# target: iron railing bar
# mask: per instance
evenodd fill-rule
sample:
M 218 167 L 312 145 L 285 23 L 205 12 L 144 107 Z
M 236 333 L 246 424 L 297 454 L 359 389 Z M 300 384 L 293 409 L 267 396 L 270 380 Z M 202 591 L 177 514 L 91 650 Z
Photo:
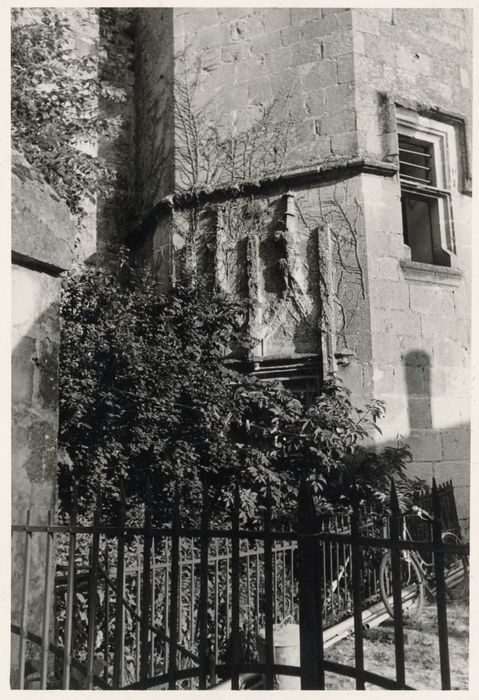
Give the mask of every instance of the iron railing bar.
M 232 590 L 231 601 L 232 605 L 231 624 L 232 629 L 231 634 L 232 643 L 231 647 L 232 655 L 232 661 L 231 690 L 239 690 L 239 674 L 237 669 L 240 659 L 240 563 L 239 551 L 240 543 L 238 534 L 239 528 L 239 521 L 240 505 L 238 484 L 235 484 L 234 499 L 232 517 L 232 529 L 233 533 L 232 542 Z
M 170 597 L 170 585 L 169 572 L 170 570 L 167 565 L 165 569 L 164 604 L 164 623 L 165 629 L 169 629 L 169 619 Z M 169 667 L 169 661 L 170 643 L 165 643 L 164 667 L 165 673 Z M 166 542 L 165 549 L 165 561 L 168 566 L 170 563 L 170 547 L 168 541 L 164 540 Z
M 299 559 L 298 574 L 299 625 L 300 637 L 301 690 L 324 690 L 325 681 L 324 676 L 324 660 L 322 608 L 322 583 L 321 576 L 323 571 L 320 565 L 319 544 L 316 538 L 306 536 L 318 526 L 318 518 L 316 514 L 311 487 L 303 478 L 299 489 L 297 513 L 298 532 L 304 536 L 298 539 L 298 555 Z
M 100 536 L 99 527 L 95 527 L 92 542 L 90 569 L 88 611 L 88 616 L 87 667 L 87 672 L 86 683 L 89 690 L 93 690 L 94 680 L 94 663 L 96 639 L 96 614 L 97 592 L 97 570 L 99 562 L 99 558 Z M 100 489 L 97 489 L 96 505 L 95 509 L 94 520 L 95 525 L 98 526 L 100 522 L 101 496 Z
M 26 529 L 25 534 L 25 550 L 23 568 L 24 578 L 23 576 L 22 596 L 20 620 L 19 657 L 19 689 L 24 690 L 25 672 L 26 640 L 27 636 L 27 624 L 29 597 L 30 569 L 31 559 L 31 548 L 32 532 Z M 29 524 L 31 516 L 31 509 L 29 508 L 26 515 L 27 526 Z
M 172 531 L 171 548 L 171 572 L 170 611 L 169 615 L 170 629 L 170 642 L 168 670 L 168 687 L 170 691 L 176 689 L 177 669 L 177 651 L 176 651 L 178 636 L 178 578 L 179 556 L 179 545 L 180 541 L 179 528 L 179 494 L 178 483 L 175 483 L 175 490 Z
M 143 618 L 136 611 L 134 607 L 123 597 L 121 600 L 122 607 L 128 611 L 133 620 L 134 620 L 141 624 Z M 161 626 L 148 623 L 148 629 L 153 632 L 170 645 L 171 643 L 170 637 L 166 634 Z M 187 656 L 193 661 L 198 662 L 199 658 L 186 647 L 179 644 L 177 646 L 178 652 Z M 99 565 L 98 570 L 105 578 L 105 572 Z M 113 585 L 112 579 L 109 579 L 109 584 Z
M 274 677 L 272 668 L 274 663 L 273 611 L 273 580 L 272 557 L 272 547 L 273 541 L 271 537 L 272 501 L 269 483 L 267 484 L 266 505 L 264 519 L 264 531 L 263 535 L 264 547 L 264 586 L 265 600 L 264 604 L 265 616 L 265 690 L 271 690 L 274 688 Z
M 230 565 L 229 540 L 227 539 L 225 543 L 227 555 L 225 559 L 226 580 L 225 585 L 225 593 L 226 603 L 225 616 L 226 634 L 226 638 L 228 638 L 230 633 L 230 607 L 229 603 L 230 599 Z
M 183 597 L 183 569 L 181 555 L 182 546 L 182 542 L 180 539 L 180 551 L 178 573 L 178 587 L 179 591 L 178 602 L 179 607 L 178 618 L 178 643 L 181 645 L 183 641 L 183 627 L 182 623 Z M 182 660 L 177 655 L 177 663 L 180 668 L 182 668 Z
M 152 585 L 151 608 L 151 619 L 152 623 L 150 627 L 154 627 L 154 623 L 156 618 L 156 542 L 154 538 L 152 540 Z M 151 630 L 150 637 L 150 675 L 154 676 L 155 664 L 155 633 Z
M 246 584 L 247 606 L 247 628 L 249 633 L 251 629 L 251 581 L 250 558 L 249 555 L 246 559 Z
M 355 507 L 351 515 L 351 533 L 353 541 L 351 546 L 352 570 L 352 584 L 353 606 L 354 630 L 355 666 L 357 671 L 356 680 L 356 690 L 364 690 L 364 661 L 363 638 L 362 604 L 361 593 L 361 583 L 362 555 L 360 545 L 357 544 L 357 538 L 359 534 L 359 515 L 358 508 Z
M 215 664 L 219 663 L 218 662 L 218 652 L 219 630 L 219 592 L 218 588 L 219 584 L 219 570 L 218 547 L 218 541 L 219 540 L 215 539 L 215 550 L 216 554 L 215 563 L 215 600 L 214 604 L 215 626 L 215 636 L 214 640 L 215 648 Z
M 260 594 L 259 593 L 260 585 L 259 562 L 259 552 L 257 552 L 255 557 L 256 561 L 255 580 L 256 585 L 255 588 L 255 611 L 256 631 L 257 635 L 259 631 L 259 598 Z
M 442 690 L 451 690 L 451 680 L 448 641 L 447 610 L 445 577 L 444 566 L 444 554 L 440 551 L 436 551 L 434 555 L 434 567 L 436 583 L 436 596 L 437 614 L 438 634 Z M 433 480 L 432 493 L 432 504 L 434 517 L 433 534 L 433 539 L 436 544 L 442 542 L 441 511 L 441 505 L 437 489 L 435 480 Z
M 194 639 L 195 624 L 194 615 L 195 589 L 195 579 L 194 570 L 195 566 L 194 561 L 194 541 L 192 538 L 190 542 L 191 554 L 190 565 L 191 569 L 190 592 L 190 609 L 189 613 L 190 617 L 190 643 L 192 646 Z
M 136 564 L 136 587 L 135 591 L 136 595 L 136 607 L 137 613 L 135 625 L 135 677 L 137 683 L 140 679 L 140 626 L 142 610 L 141 609 L 141 565 L 139 545 L 139 541 L 137 539 Z
M 201 562 L 200 567 L 200 591 L 198 617 L 199 617 L 199 655 L 200 661 L 199 686 L 199 690 L 205 690 L 207 685 L 208 665 L 208 642 L 207 635 L 208 631 L 207 627 L 208 603 L 208 553 L 209 549 L 208 526 L 209 517 L 208 486 L 206 480 L 203 485 L 202 494 L 201 526 L 200 553 Z
M 69 537 L 67 580 L 66 605 L 65 618 L 65 630 L 63 661 L 62 688 L 68 690 L 70 686 L 70 677 L 72 646 L 73 610 L 75 595 L 75 561 L 76 535 L 72 532 Z M 76 523 L 77 511 L 77 504 L 76 487 L 73 488 L 72 509 L 69 522 L 73 525 Z
M 44 606 L 42 620 L 42 637 L 41 660 L 40 687 L 43 691 L 47 688 L 49 651 L 48 647 L 50 627 L 50 619 L 52 596 L 52 574 L 53 562 L 54 534 L 49 532 L 47 535 L 46 555 L 45 564 L 46 568 L 45 577 L 45 591 Z M 53 514 L 51 508 L 48 512 L 48 524 L 51 525 L 53 520 Z
M 408 541 L 401 541 L 396 546 L 402 550 L 411 550 L 421 552 L 445 551 L 467 555 L 469 554 L 469 543 L 453 545 L 436 544 L 425 541 L 410 540 Z M 103 526 L 96 528 L 86 527 L 53 526 L 47 530 L 53 532 L 67 534 L 68 533 L 118 535 L 118 528 Z M 317 532 L 310 535 L 315 537 L 322 541 L 351 543 L 351 536 L 346 534 L 326 532 Z M 358 538 L 358 543 L 362 545 L 380 549 L 389 548 L 390 544 L 388 539 L 375 537 L 370 538 L 362 536 Z M 302 536 L 292 532 L 281 532 L 273 531 L 268 536 L 273 540 L 296 541 Z M 12 532 L 45 532 L 48 526 L 37 526 L 23 525 L 21 526 L 12 526 Z M 241 539 L 262 539 L 264 532 L 258 531 L 240 530 L 239 535 Z M 208 538 L 220 537 L 231 538 L 231 530 L 208 529 Z M 166 530 L 153 527 L 149 533 L 153 536 L 171 536 L 171 529 Z M 198 529 L 179 530 L 179 536 L 200 537 L 201 533 Z M 132 534 L 142 534 L 142 528 L 124 528 L 125 535 Z
M 105 682 L 108 682 L 109 672 L 109 636 L 110 618 L 109 614 L 110 604 L 110 586 L 105 578 L 105 589 L 104 598 L 105 608 L 104 631 L 104 659 L 105 663 L 104 674 L 104 678 Z M 108 577 L 109 575 L 109 561 L 108 540 L 105 545 L 105 572 Z
M 295 547 L 291 546 L 289 552 L 290 550 L 290 609 L 293 614 L 294 598 L 294 554 L 297 550 L 296 545 Z
M 49 652 L 59 659 L 63 658 L 64 648 L 56 645 L 49 641 L 49 647 L 48 645 Z M 71 661 L 71 666 L 80 673 L 84 678 L 87 673 L 86 665 L 73 658 Z M 39 636 L 27 630 L 25 636 L 26 640 L 40 647 L 42 644 L 42 638 Z M 111 687 L 106 684 L 101 677 L 94 674 L 94 681 L 100 690 L 111 690 Z M 20 626 L 11 623 L 11 633 L 20 635 L 21 630 Z
M 394 481 L 392 481 L 391 486 L 390 505 L 391 509 L 390 526 L 391 569 L 394 621 L 394 637 L 396 672 L 396 680 L 399 688 L 404 688 L 405 684 L 405 665 L 404 642 L 402 601 L 401 562 L 401 553 L 397 546 L 400 537 L 401 527 L 401 516 Z
M 114 648 L 113 671 L 113 687 L 117 689 L 121 688 L 123 681 L 124 638 L 124 608 L 123 603 L 125 591 L 125 546 L 124 527 L 126 516 L 126 508 L 123 487 L 121 484 L 120 490 L 119 529 L 117 545 L 117 561 L 115 591 L 115 625 Z
M 140 682 L 145 683 L 148 677 L 149 655 L 149 633 L 151 629 L 149 622 L 151 598 L 151 584 L 150 580 L 151 572 L 151 555 L 152 537 L 149 533 L 151 529 L 151 507 L 148 501 L 145 508 L 144 523 L 143 563 L 141 598 L 140 648 Z
M 396 681 L 390 678 L 365 670 L 364 673 L 365 682 L 377 685 L 385 689 L 396 690 L 398 689 Z M 328 660 L 324 660 L 324 667 L 325 671 L 346 676 L 354 679 L 356 676 L 356 669 L 352 666 Z M 296 677 L 300 676 L 300 668 L 286 665 L 274 664 L 273 669 L 274 673 Z M 239 666 L 240 673 L 264 673 L 265 665 L 260 663 L 244 663 Z M 219 664 L 217 670 L 221 675 L 225 675 L 231 672 L 231 667 L 226 664 Z M 415 689 L 406 685 L 407 691 Z

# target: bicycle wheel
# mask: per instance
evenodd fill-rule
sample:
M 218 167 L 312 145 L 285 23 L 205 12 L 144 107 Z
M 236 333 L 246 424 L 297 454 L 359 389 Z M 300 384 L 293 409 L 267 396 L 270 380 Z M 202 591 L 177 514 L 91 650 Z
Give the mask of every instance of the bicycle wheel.
M 444 559 L 446 590 L 451 599 L 458 599 L 465 595 L 468 589 L 468 561 L 466 556 L 457 553 L 445 552 Z M 445 533 L 443 536 L 443 544 L 461 544 L 461 539 L 452 533 Z
M 403 606 L 403 617 L 411 619 L 417 618 L 421 615 L 424 603 L 424 583 L 422 574 L 418 565 L 413 557 L 409 556 L 406 558 L 401 555 L 400 564 L 401 587 Z M 390 616 L 394 619 L 392 584 L 392 574 L 391 553 L 387 552 L 383 557 L 380 564 L 379 574 L 379 578 L 381 598 Z

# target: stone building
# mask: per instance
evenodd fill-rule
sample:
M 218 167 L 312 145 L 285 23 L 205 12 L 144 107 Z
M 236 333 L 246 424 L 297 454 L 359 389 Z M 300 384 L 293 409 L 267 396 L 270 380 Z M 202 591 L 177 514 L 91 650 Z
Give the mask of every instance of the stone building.
M 83 234 L 83 259 L 95 252 L 105 258 L 113 241 L 126 240 L 136 258 L 152 266 L 167 287 L 185 268 L 249 302 L 248 324 L 256 346 L 243 361 L 245 368 L 263 377 L 279 377 L 296 391 L 314 395 L 327 373 L 336 371 L 360 402 L 382 398 L 388 407 L 379 446 L 394 443 L 400 435 L 410 445 L 415 459 L 411 469 L 426 478 L 453 479 L 463 525 L 468 523 L 470 286 L 471 12 L 463 9 L 224 8 L 155 8 L 132 10 L 118 23 L 119 45 L 133 59 L 127 72 L 115 76 L 127 93 L 127 101 L 118 106 L 125 123 L 116 143 L 96 146 L 118 168 L 122 178 L 114 199 L 98 203 Z M 13 430 L 14 514 L 22 519 L 33 492 L 43 511 L 55 492 L 59 272 L 72 264 L 72 242 L 78 234 L 63 203 L 22 158 L 14 159 L 13 218 L 14 339 L 13 376 L 14 425 Z M 103 19 L 92 10 L 75 11 L 79 51 L 86 52 Z M 102 69 L 116 75 L 108 55 Z
M 468 517 L 469 449 L 471 16 L 466 9 L 219 8 L 158 8 L 139 11 L 136 27 L 135 97 L 137 225 L 128 239 L 135 254 L 154 267 L 166 285 L 184 264 L 229 291 L 249 300 L 250 331 L 257 342 L 248 363 L 259 376 L 283 378 L 292 388 L 314 392 L 327 372 L 336 371 L 360 402 L 375 396 L 387 402 L 380 445 L 395 443 L 399 435 L 410 444 L 414 457 L 413 470 L 427 479 L 453 479 L 464 526 Z
M 132 60 L 126 72 L 116 74 L 107 51 L 104 67 L 126 89 L 127 101 L 117 106 L 125 122 L 116 143 L 96 146 L 120 170 L 119 188 L 110 202 L 98 201 L 80 241 L 66 206 L 23 158 L 14 156 L 12 194 L 14 334 L 13 362 L 13 519 L 22 522 L 31 503 L 35 519 L 44 517 L 56 491 L 56 455 L 60 272 L 73 264 L 72 249 L 80 258 L 109 257 L 111 243 L 126 240 L 136 258 L 153 268 L 166 287 L 186 269 L 249 303 L 248 324 L 256 345 L 248 357 L 239 358 L 246 369 L 266 378 L 276 377 L 310 398 L 328 373 L 336 372 L 350 389 L 356 402 L 383 399 L 387 410 L 378 447 L 395 443 L 400 435 L 413 449 L 413 471 L 427 479 L 453 479 L 462 526 L 468 530 L 469 496 L 470 196 L 472 21 L 469 9 L 219 8 L 156 8 L 118 12 L 118 45 Z M 79 52 L 86 52 L 101 28 L 102 16 L 86 9 L 74 12 Z M 41 548 L 33 556 L 33 575 L 43 576 Z M 40 629 L 41 608 L 32 600 L 33 630 Z M 14 549 L 13 572 L 21 569 L 22 549 Z M 12 609 L 18 611 L 20 592 L 13 586 Z

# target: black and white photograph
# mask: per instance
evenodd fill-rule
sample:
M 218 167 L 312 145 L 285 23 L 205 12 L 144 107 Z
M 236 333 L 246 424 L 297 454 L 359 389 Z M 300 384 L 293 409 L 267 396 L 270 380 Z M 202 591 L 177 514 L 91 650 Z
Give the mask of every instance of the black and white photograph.
M 470 589 L 472 246 L 473 7 L 299 5 L 82 6 L 9 7 L 11 142 L 11 483 L 7 558 L 11 550 L 9 689 L 49 691 L 128 690 L 234 691 L 469 690 Z

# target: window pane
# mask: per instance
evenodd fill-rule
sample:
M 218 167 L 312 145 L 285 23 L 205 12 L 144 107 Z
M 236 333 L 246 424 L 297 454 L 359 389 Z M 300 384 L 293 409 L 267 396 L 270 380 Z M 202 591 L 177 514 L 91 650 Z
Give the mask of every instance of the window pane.
M 434 264 L 434 254 L 431 222 L 432 216 L 432 203 L 426 200 L 405 196 L 403 193 L 402 203 L 404 234 L 405 242 L 411 247 L 411 257 L 413 261 Z
M 432 173 L 433 163 L 429 146 L 421 144 L 417 140 L 409 139 L 399 136 L 399 151 L 400 173 L 401 178 L 422 182 L 426 184 L 432 184 Z

